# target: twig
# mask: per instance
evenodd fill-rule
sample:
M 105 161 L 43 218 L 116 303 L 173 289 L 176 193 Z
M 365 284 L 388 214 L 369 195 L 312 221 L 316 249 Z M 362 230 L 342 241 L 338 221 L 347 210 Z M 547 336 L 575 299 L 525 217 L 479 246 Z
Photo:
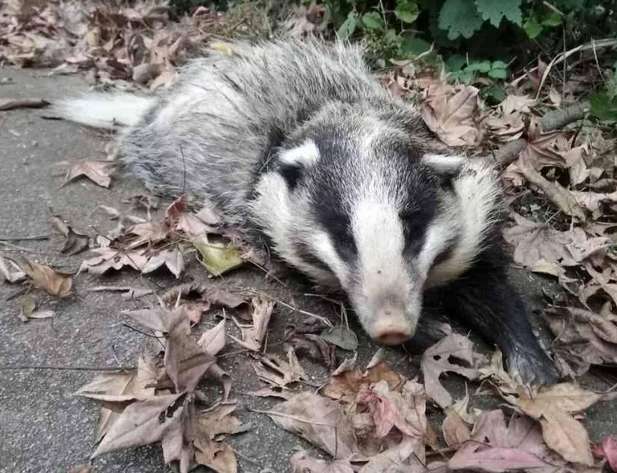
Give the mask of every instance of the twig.
M 49 235 L 38 235 L 34 236 L 14 237 L 0 237 L 0 241 L 8 242 L 25 241 L 32 241 L 45 240 L 49 239 Z
M 581 51 L 585 51 L 591 49 L 596 50 L 597 48 L 601 48 L 617 46 L 617 39 L 603 39 L 600 40 L 580 45 L 562 53 L 553 58 L 546 68 L 541 79 L 535 97 L 536 101 L 539 97 L 544 84 L 553 66 L 561 63 L 574 54 Z

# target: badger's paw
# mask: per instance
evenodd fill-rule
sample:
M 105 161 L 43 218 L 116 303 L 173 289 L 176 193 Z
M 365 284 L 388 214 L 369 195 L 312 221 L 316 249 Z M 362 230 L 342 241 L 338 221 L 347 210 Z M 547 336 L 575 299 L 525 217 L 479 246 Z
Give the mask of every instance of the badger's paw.
M 529 350 L 518 348 L 509 353 L 507 357 L 507 367 L 509 372 L 512 377 L 526 384 L 541 385 L 548 385 L 557 383 L 560 376 L 553 362 L 538 345 L 537 350 Z

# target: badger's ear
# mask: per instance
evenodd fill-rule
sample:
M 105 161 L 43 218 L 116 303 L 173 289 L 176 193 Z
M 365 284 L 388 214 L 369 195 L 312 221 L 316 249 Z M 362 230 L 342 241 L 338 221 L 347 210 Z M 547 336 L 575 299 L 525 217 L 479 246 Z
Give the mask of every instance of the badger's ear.
M 307 140 L 302 144 L 293 148 L 280 150 L 278 157 L 278 171 L 283 177 L 287 183 L 290 189 L 295 188 L 304 171 L 316 163 L 319 159 L 320 155 L 319 150 L 313 140 Z
M 452 184 L 454 179 L 459 176 L 466 158 L 462 156 L 431 154 L 425 154 L 421 159 L 424 164 L 432 169 L 439 178 L 442 187 L 446 189 L 452 189 Z

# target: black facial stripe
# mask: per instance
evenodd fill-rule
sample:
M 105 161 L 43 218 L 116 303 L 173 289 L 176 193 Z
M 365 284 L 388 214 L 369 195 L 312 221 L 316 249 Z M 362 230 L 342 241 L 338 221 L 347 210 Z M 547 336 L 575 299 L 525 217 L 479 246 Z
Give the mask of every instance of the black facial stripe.
M 294 190 L 296 187 L 301 177 L 304 170 L 305 169 L 303 165 L 295 164 L 287 164 L 282 163 L 278 166 L 277 170 L 283 177 L 289 189 L 290 190 Z
M 458 242 L 458 237 L 449 241 L 447 246 L 439 253 L 438 253 L 433 262 L 433 266 L 437 265 L 446 261 L 451 258 L 456 247 Z
M 304 242 L 296 241 L 294 243 L 294 247 L 298 256 L 304 261 L 309 264 L 328 273 L 332 273 L 332 271 L 327 264 L 314 254 L 311 251 L 308 245 Z

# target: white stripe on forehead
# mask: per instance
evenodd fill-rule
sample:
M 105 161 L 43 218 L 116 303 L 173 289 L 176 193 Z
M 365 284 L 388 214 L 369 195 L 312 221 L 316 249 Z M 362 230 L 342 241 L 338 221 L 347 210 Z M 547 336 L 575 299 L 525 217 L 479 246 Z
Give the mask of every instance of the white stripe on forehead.
M 358 252 L 358 271 L 362 279 L 361 283 L 366 289 L 378 291 L 391 286 L 396 286 L 395 281 L 403 274 L 407 274 L 406 264 L 403 258 L 403 252 L 405 244 L 402 225 L 396 206 L 387 202 L 370 199 L 358 201 L 352 211 L 351 221 L 353 234 Z
M 308 166 L 317 162 L 320 156 L 320 153 L 314 141 L 309 139 L 305 141 L 302 145 L 296 147 L 288 150 L 282 151 L 279 156 L 280 161 L 286 164 L 300 164 Z

